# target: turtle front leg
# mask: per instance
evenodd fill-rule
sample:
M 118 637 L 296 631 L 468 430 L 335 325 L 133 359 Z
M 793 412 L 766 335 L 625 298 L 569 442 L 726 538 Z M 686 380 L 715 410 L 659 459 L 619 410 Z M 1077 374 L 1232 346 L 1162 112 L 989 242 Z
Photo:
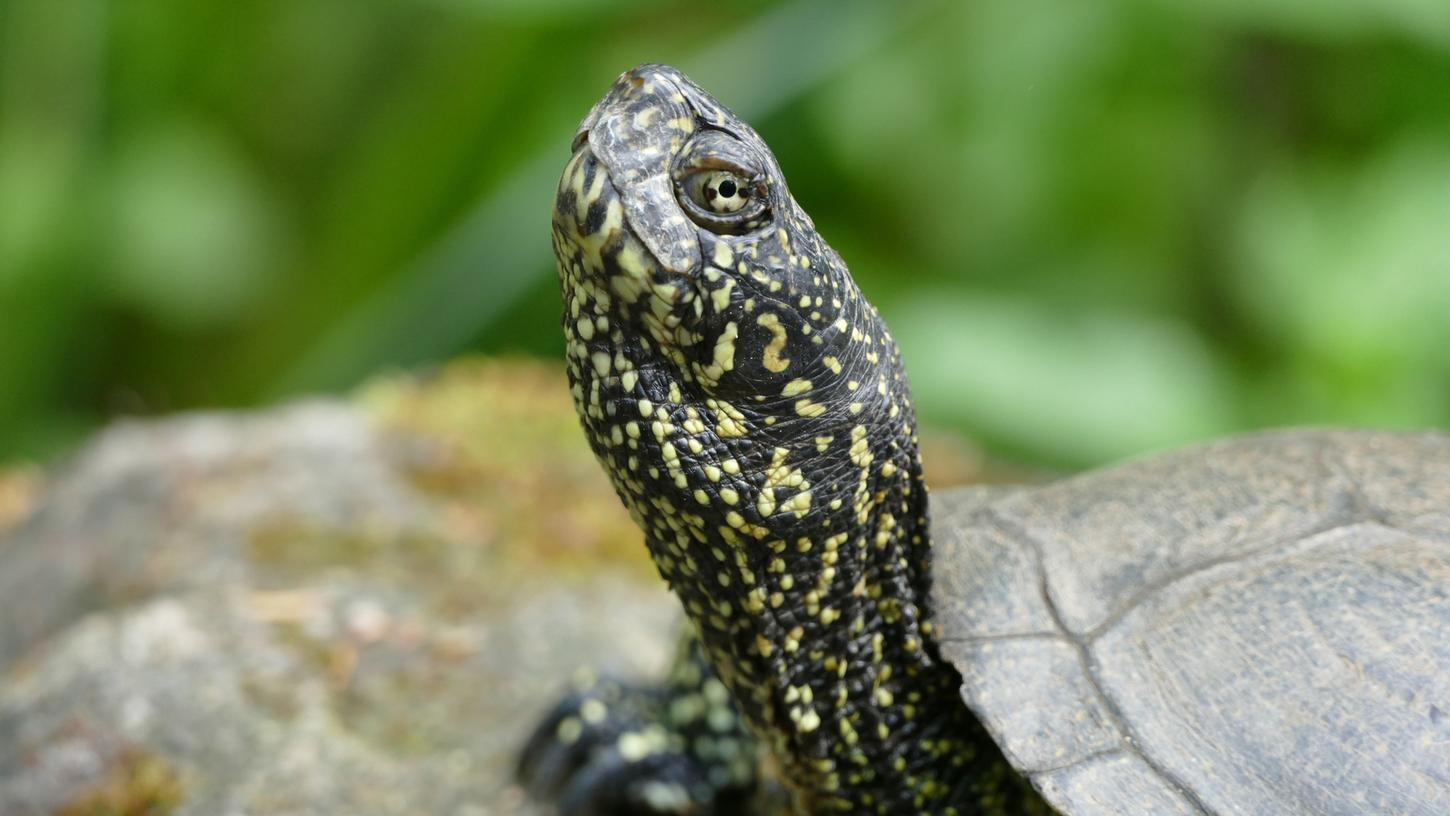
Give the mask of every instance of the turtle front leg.
M 615 678 L 581 675 L 535 730 L 523 749 L 518 769 L 519 780 L 532 796 L 557 803 L 562 816 L 684 815 L 730 814 L 760 811 L 756 802 L 760 748 L 745 726 L 726 689 L 706 663 L 694 633 L 687 627 L 666 681 L 655 685 L 626 683 Z

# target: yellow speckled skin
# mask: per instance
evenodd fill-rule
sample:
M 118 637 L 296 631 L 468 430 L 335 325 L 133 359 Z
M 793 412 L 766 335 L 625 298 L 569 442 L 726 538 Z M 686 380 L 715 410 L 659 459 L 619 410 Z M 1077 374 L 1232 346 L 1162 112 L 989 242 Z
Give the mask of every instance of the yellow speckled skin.
M 913 408 L 896 345 L 879 316 L 789 193 L 773 155 L 755 132 L 675 69 L 647 64 L 623 74 L 583 122 L 561 179 L 553 221 L 572 394 L 592 447 L 642 531 L 653 558 L 699 632 L 705 653 L 752 728 L 772 750 L 801 812 L 1005 814 L 1040 808 L 960 701 L 957 674 L 938 657 L 925 616 L 930 548 Z M 713 195 L 722 178 L 741 187 L 720 212 L 695 200 L 703 172 Z

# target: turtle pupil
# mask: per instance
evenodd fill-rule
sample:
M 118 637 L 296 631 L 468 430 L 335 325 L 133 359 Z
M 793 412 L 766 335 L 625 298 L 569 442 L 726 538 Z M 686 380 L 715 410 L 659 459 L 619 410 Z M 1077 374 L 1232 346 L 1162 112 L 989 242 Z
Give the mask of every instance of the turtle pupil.
M 719 186 L 719 193 L 723 196 L 727 198 L 734 196 L 737 190 L 737 187 L 734 181 L 728 179 L 721 182 Z

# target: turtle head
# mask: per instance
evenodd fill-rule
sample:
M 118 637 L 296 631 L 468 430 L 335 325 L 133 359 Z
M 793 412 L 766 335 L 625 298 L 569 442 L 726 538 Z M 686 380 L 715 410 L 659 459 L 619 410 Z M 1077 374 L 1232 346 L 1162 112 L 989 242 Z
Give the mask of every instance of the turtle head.
M 637 336 L 650 364 L 668 369 L 681 387 L 705 396 L 754 402 L 753 411 L 790 414 L 798 407 L 808 414 L 823 401 L 805 391 L 828 389 L 832 381 L 867 381 L 873 363 L 848 348 L 875 321 L 836 252 L 817 236 L 813 223 L 792 198 L 775 157 L 755 131 L 678 71 L 663 65 L 644 65 L 623 74 L 579 126 L 557 193 L 554 228 L 571 356 L 602 370 L 599 375 L 624 374 L 613 364 L 631 359 L 592 360 L 591 342 L 600 335 Z

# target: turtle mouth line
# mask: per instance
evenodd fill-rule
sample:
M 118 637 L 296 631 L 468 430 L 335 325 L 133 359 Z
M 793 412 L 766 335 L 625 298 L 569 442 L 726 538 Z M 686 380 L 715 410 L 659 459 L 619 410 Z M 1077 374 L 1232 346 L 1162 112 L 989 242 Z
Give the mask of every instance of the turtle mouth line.
M 576 152 L 587 143 L 592 129 L 586 125 L 581 125 L 570 143 L 570 152 Z

